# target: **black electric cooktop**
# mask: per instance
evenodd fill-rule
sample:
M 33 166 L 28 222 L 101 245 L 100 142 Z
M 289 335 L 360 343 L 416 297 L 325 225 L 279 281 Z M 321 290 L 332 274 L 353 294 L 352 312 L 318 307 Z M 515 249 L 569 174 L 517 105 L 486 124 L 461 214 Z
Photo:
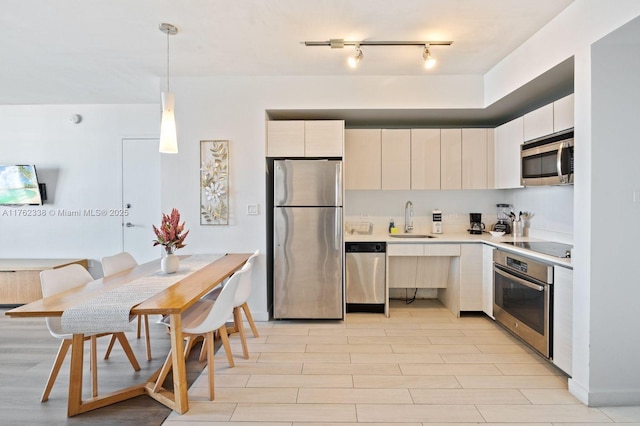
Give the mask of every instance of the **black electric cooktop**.
M 570 250 L 572 249 L 572 245 L 565 244 L 561 243 L 544 241 L 538 241 L 536 242 L 503 242 L 506 244 L 512 245 L 516 247 L 530 250 L 547 255 L 562 258 L 570 258 Z

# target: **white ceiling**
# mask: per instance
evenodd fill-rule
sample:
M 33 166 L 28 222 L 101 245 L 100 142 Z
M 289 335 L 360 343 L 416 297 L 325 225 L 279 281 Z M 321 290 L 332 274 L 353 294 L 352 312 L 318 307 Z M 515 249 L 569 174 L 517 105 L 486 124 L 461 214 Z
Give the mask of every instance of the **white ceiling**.
M 171 37 L 171 76 L 248 75 L 411 75 L 438 74 L 484 74 L 569 5 L 573 0 L 115 0 L 0 0 L 0 49 L 3 64 L 0 68 L 0 104 L 145 103 L 159 102 L 158 83 L 166 77 L 166 36 L 158 30 L 158 23 L 169 22 L 179 27 L 179 34 Z M 364 59 L 356 71 L 346 67 L 346 58 L 353 48 L 305 47 L 302 41 L 324 41 L 333 38 L 360 40 L 454 40 L 452 47 L 433 47 L 432 51 L 439 61 L 436 69 L 427 72 L 422 66 L 422 50 L 418 47 L 363 47 Z

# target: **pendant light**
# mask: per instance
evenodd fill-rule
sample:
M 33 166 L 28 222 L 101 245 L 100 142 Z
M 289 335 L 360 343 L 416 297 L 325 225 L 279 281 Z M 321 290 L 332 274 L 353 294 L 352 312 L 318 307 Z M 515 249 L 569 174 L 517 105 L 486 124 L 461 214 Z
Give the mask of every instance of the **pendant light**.
M 159 30 L 167 35 L 167 83 L 166 92 L 161 92 L 162 110 L 159 151 L 161 153 L 178 153 L 178 149 L 176 128 L 174 108 L 175 100 L 174 94 L 170 92 L 169 79 L 169 36 L 177 34 L 178 30 L 173 24 L 163 23 L 159 25 Z

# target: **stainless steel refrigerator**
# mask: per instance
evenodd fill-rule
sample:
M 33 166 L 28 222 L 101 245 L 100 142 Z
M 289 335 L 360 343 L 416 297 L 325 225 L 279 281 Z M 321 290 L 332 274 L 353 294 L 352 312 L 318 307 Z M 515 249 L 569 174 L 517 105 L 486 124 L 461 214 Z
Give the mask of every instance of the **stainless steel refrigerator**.
M 342 319 L 344 311 L 342 257 L 343 249 L 342 212 L 342 162 L 338 160 L 274 160 L 274 209 L 273 218 L 274 234 L 273 270 L 274 288 L 274 319 Z

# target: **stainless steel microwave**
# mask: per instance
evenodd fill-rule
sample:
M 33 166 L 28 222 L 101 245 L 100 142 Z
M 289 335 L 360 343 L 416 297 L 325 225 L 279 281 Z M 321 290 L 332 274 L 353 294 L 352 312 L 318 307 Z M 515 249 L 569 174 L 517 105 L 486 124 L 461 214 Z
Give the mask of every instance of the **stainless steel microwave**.
M 525 142 L 521 147 L 521 186 L 558 185 L 573 184 L 574 180 L 574 135 L 573 128 L 540 138 Z

